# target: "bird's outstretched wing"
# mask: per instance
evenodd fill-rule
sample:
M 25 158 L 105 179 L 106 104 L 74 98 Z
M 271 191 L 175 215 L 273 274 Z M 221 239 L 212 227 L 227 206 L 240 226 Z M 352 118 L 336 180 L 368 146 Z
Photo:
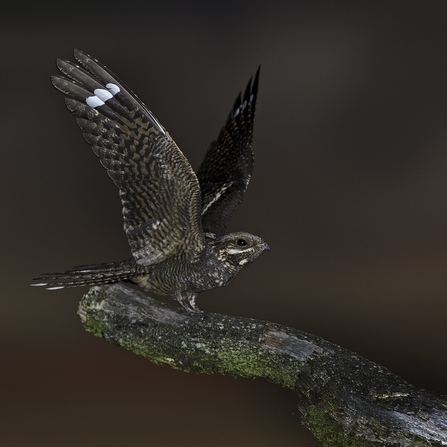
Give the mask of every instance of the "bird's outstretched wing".
M 242 97 L 239 93 L 225 125 L 216 140 L 212 142 L 198 171 L 197 176 L 199 180 L 202 194 L 202 224 L 204 232 L 214 234 L 218 237 L 223 235 L 231 215 L 242 200 L 249 183 L 254 167 L 254 156 L 252 147 L 255 110 L 259 79 L 260 68 L 258 68 L 253 83 L 251 78 Z
M 57 65 L 64 76 L 52 76 L 52 84 L 64 94 L 67 108 L 76 115 L 76 120 L 83 133 L 85 139 L 91 146 L 119 190 L 123 207 L 124 227 L 134 257 L 139 264 L 146 265 L 157 263 L 171 256 L 180 256 L 192 262 L 198 258 L 205 245 L 201 222 L 200 186 L 188 161 L 163 127 L 142 102 L 110 71 L 96 60 L 85 53 L 75 49 L 74 56 L 79 65 L 58 58 Z

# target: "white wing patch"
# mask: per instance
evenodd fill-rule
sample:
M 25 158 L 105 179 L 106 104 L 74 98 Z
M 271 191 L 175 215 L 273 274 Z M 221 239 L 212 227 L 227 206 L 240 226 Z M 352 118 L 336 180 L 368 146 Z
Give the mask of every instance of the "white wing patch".
M 110 91 L 110 93 L 114 96 L 118 93 L 120 92 L 120 88 L 115 84 L 111 83 L 107 83 L 109 84 L 106 84 L 106 88 Z
M 202 210 L 201 216 L 202 215 L 203 216 L 214 203 L 217 202 L 222 195 L 232 184 L 233 183 L 226 183 L 222 185 L 222 186 L 215 194 L 215 195 Z
M 106 101 L 110 99 L 118 93 L 120 92 L 120 87 L 115 84 L 109 83 L 105 85 L 107 89 L 94 89 L 94 96 L 86 97 L 86 104 L 93 108 L 99 107 L 105 104 Z
M 93 108 L 99 107 L 105 104 L 101 99 L 96 96 L 89 96 L 91 97 L 87 97 L 86 101 L 87 105 L 88 105 Z
M 94 93 L 100 100 L 104 101 L 104 102 L 113 97 L 113 96 L 108 90 L 102 89 L 96 89 L 95 88 Z

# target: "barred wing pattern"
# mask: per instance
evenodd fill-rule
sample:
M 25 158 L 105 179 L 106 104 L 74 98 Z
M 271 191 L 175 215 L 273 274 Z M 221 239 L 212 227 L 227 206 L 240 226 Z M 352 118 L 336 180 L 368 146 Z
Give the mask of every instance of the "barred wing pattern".
M 229 220 L 234 211 L 242 200 L 249 183 L 254 167 L 254 156 L 252 147 L 256 100 L 258 89 L 260 68 L 258 68 L 252 86 L 252 79 L 250 79 L 243 96 L 239 95 L 228 118 L 217 139 L 212 142 L 198 171 L 197 176 L 199 180 L 202 194 L 202 224 L 204 232 L 212 233 L 219 237 L 223 235 Z
M 118 188 L 123 207 L 124 227 L 135 260 L 141 265 L 156 264 L 173 255 L 194 263 L 199 258 L 205 246 L 201 222 L 201 197 L 199 183 L 188 161 L 163 127 L 142 102 L 112 73 L 95 59 L 76 49 L 73 56 L 81 66 L 65 60 L 57 60 L 57 66 L 64 76 L 52 76 L 52 84 L 65 95 L 67 108 L 77 116 L 76 120 L 85 138 Z

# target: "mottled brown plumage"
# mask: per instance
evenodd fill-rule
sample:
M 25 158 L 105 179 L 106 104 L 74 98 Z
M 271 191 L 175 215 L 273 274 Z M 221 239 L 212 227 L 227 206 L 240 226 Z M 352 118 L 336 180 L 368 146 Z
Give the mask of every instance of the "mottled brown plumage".
M 144 104 L 113 74 L 95 59 L 76 49 L 74 55 L 79 65 L 58 58 L 57 65 L 63 76 L 52 76 L 52 84 L 65 95 L 67 108 L 73 112 L 85 138 L 118 188 L 123 207 L 124 228 L 131 248 L 132 258 L 116 263 L 84 266 L 59 274 L 50 274 L 40 279 L 47 281 L 36 285 L 53 289 L 130 280 L 149 290 L 159 294 L 172 294 L 187 310 L 198 310 L 195 301 L 198 292 L 227 284 L 242 268 L 255 260 L 268 246 L 259 237 L 246 233 L 224 234 L 229 218 L 242 199 L 253 171 L 252 139 L 259 70 L 252 85 L 250 80 L 243 97 L 239 96 L 217 140 L 212 142 L 196 177 L 188 161 L 167 132 Z

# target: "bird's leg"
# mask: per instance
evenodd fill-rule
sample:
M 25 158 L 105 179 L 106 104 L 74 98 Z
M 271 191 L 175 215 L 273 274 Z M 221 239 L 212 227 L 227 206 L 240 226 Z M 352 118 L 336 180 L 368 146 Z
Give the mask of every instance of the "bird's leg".
M 176 299 L 187 312 L 192 313 L 202 313 L 203 311 L 198 308 L 195 302 L 195 301 L 197 297 L 197 293 L 196 293 L 184 291 L 175 294 Z

